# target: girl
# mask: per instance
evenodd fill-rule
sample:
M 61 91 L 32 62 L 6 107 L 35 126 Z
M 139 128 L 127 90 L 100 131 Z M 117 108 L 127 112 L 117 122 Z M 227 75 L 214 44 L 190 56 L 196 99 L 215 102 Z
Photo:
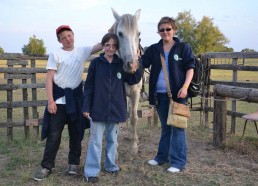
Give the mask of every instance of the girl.
M 88 182 L 92 182 L 94 183 L 98 181 L 98 175 L 101 169 L 102 140 L 104 131 L 106 131 L 106 157 L 104 165 L 104 170 L 110 173 L 118 173 L 119 168 L 115 161 L 115 155 L 117 151 L 117 137 L 118 123 L 126 121 L 127 106 L 126 103 L 126 94 L 124 84 L 126 82 L 131 85 L 136 84 L 141 80 L 143 69 L 139 68 L 139 64 L 135 63 L 132 64 L 132 68 L 135 73 L 131 74 L 125 73 L 123 70 L 123 62 L 115 53 L 119 46 L 118 37 L 114 34 L 108 33 L 103 38 L 101 43 L 103 46 L 104 53 L 101 54 L 90 63 L 89 69 L 84 88 L 84 92 L 83 115 L 87 118 L 92 118 L 93 124 L 91 127 L 91 134 L 85 163 L 84 174 Z

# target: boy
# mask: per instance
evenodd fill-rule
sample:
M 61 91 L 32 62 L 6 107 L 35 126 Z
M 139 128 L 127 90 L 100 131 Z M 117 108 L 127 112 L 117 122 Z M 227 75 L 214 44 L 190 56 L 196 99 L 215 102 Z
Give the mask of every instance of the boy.
M 98 52 L 102 49 L 102 45 L 98 44 L 94 46 L 80 47 L 74 47 L 74 34 L 71 28 L 67 25 L 61 25 L 56 30 L 57 39 L 61 43 L 62 47 L 55 52 L 50 54 L 48 59 L 46 80 L 45 85 L 48 102 L 44 115 L 42 130 L 42 140 L 47 138 L 45 149 L 40 169 L 36 173 L 33 180 L 40 181 L 49 175 L 55 166 L 55 158 L 60 145 L 62 132 L 66 123 L 68 124 L 69 138 L 69 148 L 68 163 L 69 165 L 67 171 L 70 174 L 78 174 L 78 166 L 80 162 L 81 148 L 81 143 L 87 123 L 81 112 L 81 105 L 83 100 L 82 81 L 82 76 L 84 69 L 84 64 L 91 54 Z

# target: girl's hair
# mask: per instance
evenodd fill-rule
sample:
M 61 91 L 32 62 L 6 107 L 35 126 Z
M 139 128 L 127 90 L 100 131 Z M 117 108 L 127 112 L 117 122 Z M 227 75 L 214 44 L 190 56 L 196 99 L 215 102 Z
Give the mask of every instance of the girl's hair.
M 111 39 L 113 39 L 114 40 L 116 45 L 117 45 L 117 48 L 119 48 L 119 41 L 117 35 L 112 33 L 108 33 L 104 35 L 101 42 L 101 43 L 103 47 L 105 43 L 106 43 Z
M 177 30 L 176 22 L 174 18 L 169 17 L 165 16 L 167 17 L 162 17 L 159 22 L 158 24 L 158 28 L 157 26 L 158 30 L 159 30 L 160 25 L 163 24 L 170 24 L 174 30 Z

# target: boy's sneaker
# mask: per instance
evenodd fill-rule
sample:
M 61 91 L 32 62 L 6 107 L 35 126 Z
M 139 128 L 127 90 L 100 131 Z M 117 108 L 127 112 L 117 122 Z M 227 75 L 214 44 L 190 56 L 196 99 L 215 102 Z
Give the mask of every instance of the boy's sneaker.
M 86 177 L 86 181 L 90 183 L 97 183 L 98 181 L 98 177 Z
M 67 172 L 72 175 L 75 175 L 79 173 L 79 166 L 77 165 L 70 164 L 67 169 Z
M 158 165 L 158 162 L 156 160 L 152 159 L 153 160 L 149 160 L 148 163 L 150 165 L 154 166 Z
M 39 168 L 36 172 L 34 177 L 32 178 L 36 181 L 41 181 L 48 176 L 49 176 L 50 173 L 51 175 L 51 170 L 46 169 L 48 168 L 41 168 L 43 167 Z

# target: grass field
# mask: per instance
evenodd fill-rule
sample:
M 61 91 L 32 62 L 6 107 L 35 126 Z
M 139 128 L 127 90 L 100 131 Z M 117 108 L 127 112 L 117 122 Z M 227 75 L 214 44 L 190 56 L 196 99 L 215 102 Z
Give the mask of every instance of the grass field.
M 111 176 L 101 172 L 101 181 L 98 185 L 215 185 L 256 185 L 258 182 L 257 174 L 258 170 L 258 160 L 257 156 L 258 142 L 258 136 L 252 123 L 248 124 L 245 135 L 243 139 L 241 137 L 243 129 L 244 120 L 237 117 L 236 135 L 229 134 L 231 120 L 228 116 L 227 127 L 227 142 L 217 149 L 211 146 L 212 140 L 212 127 L 213 113 L 209 113 L 209 121 L 208 126 L 200 126 L 199 112 L 193 112 L 189 122 L 189 128 L 187 128 L 189 152 L 188 168 L 184 174 L 172 175 L 164 174 L 165 165 L 157 168 L 150 167 L 146 164 L 146 160 L 151 158 L 156 152 L 157 141 L 160 128 L 151 127 L 147 127 L 146 123 L 146 119 L 141 119 L 139 125 L 140 154 L 136 156 L 130 156 L 130 138 L 127 133 L 121 133 L 119 151 L 121 158 L 118 162 L 122 170 L 118 177 Z M 0 185 L 39 185 L 31 179 L 40 162 L 44 151 L 45 141 L 40 141 L 39 137 L 33 135 L 33 129 L 30 128 L 31 137 L 28 139 L 24 139 L 24 127 L 14 128 L 14 140 L 8 143 L 7 140 L 7 128 L 0 128 Z M 64 130 L 62 141 L 56 161 L 57 165 L 53 174 L 47 180 L 42 182 L 41 185 L 86 185 L 82 173 L 76 177 L 71 177 L 64 174 L 66 166 L 69 138 L 66 130 Z M 256 103 L 249 103 L 237 101 L 237 112 L 250 113 L 256 111 L 258 107 Z M 230 81 L 232 76 L 231 72 L 224 70 L 212 70 L 211 77 L 214 80 L 225 80 Z M 256 82 L 258 81 L 257 72 L 239 72 L 238 80 Z M 23 120 L 23 114 L 21 108 L 16 108 L 13 114 L 14 120 Z M 89 134 L 88 129 L 85 134 L 85 139 L 83 143 L 82 165 L 84 160 Z M 37 96 L 37 100 L 46 100 L 45 89 L 38 89 Z M 14 90 L 14 101 L 22 101 L 22 90 Z M 1 121 L 6 121 L 6 109 L 0 109 L 0 115 Z M 45 80 L 45 74 L 41 74 L 37 76 L 37 82 L 42 84 Z M 1 91 L 0 102 L 6 102 L 6 91 Z M 37 68 L 45 68 L 46 61 L 37 61 Z M 4 75 L 0 73 L 0 84 L 5 84 Z M 43 117 L 43 111 L 44 107 L 38 108 L 39 117 Z M 257 64 L 252 59 L 246 65 Z M 0 68 L 4 66 L 5 61 L 0 61 Z M 230 110 L 232 102 L 228 101 L 228 109 Z M 15 80 L 13 84 L 18 84 L 22 81 Z M 194 98 L 194 103 L 199 102 L 199 98 Z M 29 101 L 31 98 L 31 91 L 28 89 L 29 97 Z M 210 104 L 213 105 L 213 100 L 210 100 Z M 87 76 L 85 73 L 83 79 Z

